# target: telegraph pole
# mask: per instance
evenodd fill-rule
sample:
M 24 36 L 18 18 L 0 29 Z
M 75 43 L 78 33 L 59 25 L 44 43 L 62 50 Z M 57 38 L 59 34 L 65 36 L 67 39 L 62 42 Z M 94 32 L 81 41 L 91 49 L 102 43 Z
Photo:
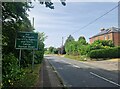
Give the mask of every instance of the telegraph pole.
M 118 28 L 120 28 L 120 0 L 118 3 Z
M 61 54 L 63 54 L 63 47 L 64 37 L 62 37 L 62 41 L 61 50 Z
M 33 21 L 32 23 L 34 28 L 34 18 L 34 16 L 32 21 Z

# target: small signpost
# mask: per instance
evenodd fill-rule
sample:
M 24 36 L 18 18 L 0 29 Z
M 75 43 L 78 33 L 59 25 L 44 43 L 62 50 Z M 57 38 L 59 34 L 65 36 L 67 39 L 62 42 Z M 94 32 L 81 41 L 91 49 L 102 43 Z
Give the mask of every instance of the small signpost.
M 16 49 L 20 49 L 19 58 L 19 67 L 20 65 L 21 55 L 21 51 L 22 49 L 33 50 L 33 55 L 32 68 L 33 70 L 34 62 L 34 50 L 37 50 L 38 48 L 38 33 L 26 32 L 18 32 L 17 35 L 15 42 L 15 47 Z

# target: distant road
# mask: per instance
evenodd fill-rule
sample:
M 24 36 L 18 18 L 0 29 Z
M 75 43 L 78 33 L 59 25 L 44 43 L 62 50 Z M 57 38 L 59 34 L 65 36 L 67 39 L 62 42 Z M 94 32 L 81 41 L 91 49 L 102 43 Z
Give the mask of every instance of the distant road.
M 64 85 L 68 87 L 120 87 L 120 84 L 118 84 L 118 74 L 114 72 L 105 70 L 103 69 L 101 69 L 97 67 L 87 64 L 84 63 L 79 61 L 73 60 L 66 58 L 55 56 L 45 56 L 46 60 L 47 58 L 48 60 L 56 70 L 58 74 L 64 82 Z

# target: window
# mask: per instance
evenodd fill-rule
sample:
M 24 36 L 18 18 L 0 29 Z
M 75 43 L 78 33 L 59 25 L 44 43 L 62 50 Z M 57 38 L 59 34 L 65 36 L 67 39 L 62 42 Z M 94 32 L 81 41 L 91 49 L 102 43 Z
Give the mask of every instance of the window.
M 104 40 L 106 40 L 106 35 L 104 35 Z

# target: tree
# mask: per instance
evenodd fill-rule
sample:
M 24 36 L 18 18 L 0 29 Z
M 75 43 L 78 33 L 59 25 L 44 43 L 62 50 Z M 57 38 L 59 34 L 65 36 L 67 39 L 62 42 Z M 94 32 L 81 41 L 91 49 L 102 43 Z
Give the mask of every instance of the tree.
M 74 41 L 74 39 L 70 34 L 65 43 L 65 44 L 69 42 Z
M 89 49 L 88 42 L 87 44 L 86 40 L 84 36 L 80 36 L 78 39 L 78 51 L 80 55 L 86 55 L 88 53 Z
M 21 2 L 3 2 L 2 5 L 2 29 L 3 27 L 2 32 L 2 42 L 3 40 L 2 44 L 3 50 L 2 48 L 3 54 L 3 55 L 5 54 L 9 54 L 11 52 L 15 54 L 16 56 L 18 53 L 17 51 L 16 53 L 15 45 L 14 47 L 15 42 L 15 38 L 18 31 L 33 31 L 33 27 L 32 27 L 30 22 L 27 16 L 28 16 L 26 12 L 28 10 L 30 9 L 28 8 L 32 8 L 31 4 L 29 3 L 23 2 L 25 3 Z
M 42 62 L 42 60 L 44 57 L 44 50 L 45 52 L 44 47 L 45 46 L 43 42 L 44 42 L 47 37 L 47 36 L 44 35 L 46 34 L 38 32 L 38 50 L 35 51 L 35 63 L 37 63 L 37 64 Z
M 45 6 L 51 9 L 54 9 L 53 1 L 52 3 L 51 0 L 48 1 L 44 0 L 37 0 L 41 3 L 39 4 L 43 4 L 41 5 L 45 4 Z M 60 0 L 63 6 L 66 6 L 65 0 Z
M 71 54 L 71 45 L 70 45 L 74 40 L 74 39 L 70 34 L 66 41 L 64 45 L 65 46 L 65 50 L 67 54 Z
M 107 48 L 114 47 L 114 45 L 112 41 L 110 40 L 97 40 L 92 43 L 90 48 L 92 49 L 90 50 L 102 49 Z
M 2 2 L 2 55 L 3 53 L 2 58 L 3 65 L 2 67 L 3 71 L 2 77 L 3 83 L 2 81 L 3 87 L 5 86 L 10 87 L 8 86 L 13 86 L 13 81 L 14 83 L 18 80 L 22 78 L 20 77 L 23 76 L 23 73 L 20 69 L 18 65 L 18 58 L 19 50 L 16 50 L 14 44 L 15 46 L 15 40 L 17 33 L 17 32 L 21 31 L 28 32 L 34 32 L 34 29 L 29 20 L 28 17 L 27 11 L 29 11 L 31 7 L 32 9 L 33 7 L 31 2 Z M 38 51 L 35 52 L 36 57 L 35 59 L 35 63 L 39 63 L 43 57 L 44 53 L 44 44 L 43 42 L 46 37 L 45 37 L 43 33 L 39 33 Z M 31 63 L 32 54 L 31 56 L 32 52 L 31 50 L 22 50 L 22 59 L 21 63 L 23 67 L 29 66 L 27 65 Z M 53 3 L 47 2 L 40 2 L 46 5 L 46 7 L 53 9 L 52 4 Z
M 50 46 L 49 48 L 49 52 L 50 54 L 54 53 L 54 47 Z
M 86 43 L 87 45 L 86 40 L 84 36 L 80 36 L 78 40 L 79 43 L 83 45 L 86 45 Z

